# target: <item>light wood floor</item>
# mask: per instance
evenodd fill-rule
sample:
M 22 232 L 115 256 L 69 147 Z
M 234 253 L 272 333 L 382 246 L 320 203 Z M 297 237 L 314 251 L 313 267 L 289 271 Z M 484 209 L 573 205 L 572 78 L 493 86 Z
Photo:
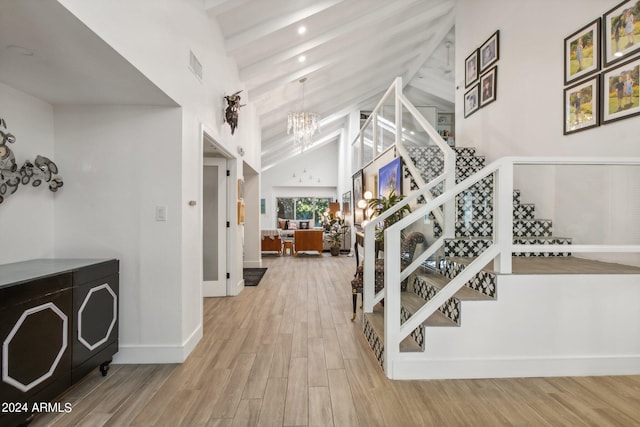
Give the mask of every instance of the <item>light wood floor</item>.
M 247 288 L 237 297 L 205 300 L 204 337 L 185 363 L 180 365 L 115 365 L 105 379 L 95 371 L 59 399 L 73 404 L 72 413 L 61 415 L 46 415 L 36 419 L 32 426 L 262 426 L 579 426 L 640 426 L 640 376 L 429 381 L 391 381 L 386 379 L 363 338 L 360 317 L 352 324 L 350 282 L 355 264 L 354 258 L 325 256 L 321 258 L 267 258 L 263 261 L 269 269 L 259 286 Z

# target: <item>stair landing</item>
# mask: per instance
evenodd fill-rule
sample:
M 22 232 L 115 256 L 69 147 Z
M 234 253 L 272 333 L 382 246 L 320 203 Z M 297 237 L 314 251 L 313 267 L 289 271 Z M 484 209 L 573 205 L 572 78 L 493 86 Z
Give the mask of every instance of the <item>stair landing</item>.
M 571 256 L 569 257 L 512 257 L 512 274 L 616 274 L 640 274 L 640 267 L 626 265 L 599 261 Z M 494 267 L 490 263 L 489 267 Z

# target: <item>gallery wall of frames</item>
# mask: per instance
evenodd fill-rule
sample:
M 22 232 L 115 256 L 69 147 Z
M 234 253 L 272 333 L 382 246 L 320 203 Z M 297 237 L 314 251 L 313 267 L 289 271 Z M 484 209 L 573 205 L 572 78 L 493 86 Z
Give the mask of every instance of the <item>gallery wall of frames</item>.
M 640 114 L 639 82 L 640 74 L 640 0 L 625 0 L 564 39 L 564 135 L 592 128 L 615 121 L 629 118 Z
M 464 95 L 464 117 L 467 117 L 496 100 L 497 90 L 497 62 L 499 58 L 499 29 L 478 48 L 473 51 L 465 60 L 465 89 L 469 88 Z

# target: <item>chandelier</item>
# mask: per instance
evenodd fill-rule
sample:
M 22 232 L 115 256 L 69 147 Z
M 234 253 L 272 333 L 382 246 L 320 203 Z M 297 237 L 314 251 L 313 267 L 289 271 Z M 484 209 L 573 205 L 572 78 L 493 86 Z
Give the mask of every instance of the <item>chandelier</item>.
M 301 111 L 297 112 L 290 112 L 288 115 L 288 120 L 287 133 L 290 134 L 293 130 L 294 146 L 300 145 L 301 149 L 301 152 L 312 144 L 311 138 L 315 132 L 319 130 L 319 114 L 310 112 L 304 112 L 304 84 L 307 78 L 303 78 L 299 81 L 302 85 L 302 102 Z

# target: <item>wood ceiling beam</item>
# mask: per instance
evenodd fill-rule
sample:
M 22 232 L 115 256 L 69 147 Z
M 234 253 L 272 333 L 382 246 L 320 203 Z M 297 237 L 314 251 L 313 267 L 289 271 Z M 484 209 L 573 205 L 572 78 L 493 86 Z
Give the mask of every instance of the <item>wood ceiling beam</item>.
M 434 52 L 447 35 L 455 25 L 455 10 L 453 9 L 442 18 L 434 27 L 434 35 L 425 44 L 421 51 L 420 55 L 409 68 L 409 69 L 403 76 L 403 85 L 406 86 L 415 77 L 418 72 L 424 65 L 427 60 Z
M 364 69 L 351 69 L 349 74 L 340 74 L 342 78 L 328 85 L 324 85 L 312 91 L 305 90 L 305 109 L 311 111 L 321 111 L 328 108 L 332 108 L 335 100 L 345 93 L 354 92 L 354 88 L 358 87 L 362 90 L 374 89 L 380 91 L 380 87 L 391 83 L 396 76 L 401 74 L 407 69 L 406 65 L 416 54 L 411 48 L 405 53 L 390 60 L 388 59 L 381 65 L 376 64 Z M 269 110 L 263 110 L 259 108 L 260 102 L 256 100 L 263 127 L 268 127 L 273 120 L 279 120 L 283 111 L 299 109 L 299 98 L 288 102 L 268 102 Z M 383 82 L 377 84 L 373 82 Z
M 272 68 L 278 64 L 331 41 L 342 36 L 345 36 L 362 28 L 369 25 L 373 25 L 390 17 L 398 13 L 408 7 L 421 2 L 416 0 L 396 0 L 373 11 L 369 11 L 358 18 L 344 25 L 338 26 L 328 31 L 321 35 L 292 47 L 271 55 L 262 60 L 242 68 L 239 72 L 241 80 L 246 81 L 252 77 Z M 422 15 L 434 15 L 443 14 L 451 10 L 448 4 L 444 9 L 441 5 L 427 11 Z
M 309 76 L 313 73 L 335 65 L 349 64 L 350 75 L 361 74 L 362 69 L 374 69 L 378 66 L 372 66 L 367 64 L 368 61 L 360 61 L 358 58 L 371 59 L 370 53 L 358 44 L 342 50 L 338 54 L 328 55 L 327 57 L 308 66 L 255 87 L 248 87 L 249 97 L 255 102 L 259 102 L 260 97 L 271 91 L 300 80 L 302 77 Z M 384 51 L 380 52 L 380 58 L 378 64 L 382 63 L 382 66 L 389 64 L 389 58 L 385 56 L 390 56 L 394 63 L 401 63 L 412 57 L 418 56 L 415 46 L 424 36 L 424 32 L 413 32 L 407 38 L 403 39 L 403 45 L 394 47 L 393 52 L 389 51 Z M 360 64 L 360 67 L 355 67 Z M 377 70 L 378 73 L 382 71 Z
M 203 0 L 204 9 L 208 14 L 216 16 L 238 7 L 251 0 Z
M 419 71 L 423 78 L 415 78 L 407 85 L 404 87 L 411 86 L 423 92 L 430 94 L 450 103 L 455 103 L 455 92 L 453 89 L 455 83 L 451 81 L 442 78 L 435 73 Z
M 273 142 L 274 140 L 267 146 L 263 144 L 261 154 L 263 156 L 269 156 L 285 147 L 290 147 L 292 143 L 292 135 L 288 134 L 285 132 L 280 132 L 278 135 L 278 139 Z M 340 117 L 337 116 L 330 119 L 320 120 L 320 129 L 316 137 L 322 137 L 323 134 L 328 134 L 338 130 L 343 129 L 345 125 L 344 120 L 340 121 L 341 117 L 343 120 L 345 116 L 344 114 Z
M 379 98 L 392 82 L 389 78 L 384 77 L 372 82 L 373 88 L 368 86 L 362 85 L 353 87 L 353 91 L 346 92 L 343 97 L 336 97 L 328 108 L 328 111 L 320 112 L 321 116 L 327 113 L 327 117 L 321 120 L 321 126 L 328 122 L 341 118 L 360 108 L 367 101 L 371 101 L 371 107 L 367 106 L 367 108 L 371 108 L 375 106 Z M 270 137 L 266 137 L 268 130 L 263 127 L 262 138 L 262 143 L 263 147 L 268 147 L 282 139 L 286 138 L 286 128 L 283 123 L 281 129 L 285 129 Z
M 289 146 L 284 148 L 281 153 L 275 153 L 268 157 L 273 157 L 273 159 L 267 158 L 265 163 L 263 156 L 263 163 L 262 172 L 263 172 L 285 161 L 300 155 L 304 153 L 292 150 L 293 142 L 293 138 L 291 137 Z M 304 152 L 308 153 L 316 150 L 332 142 L 341 137 L 343 133 L 343 129 L 341 128 L 330 133 L 315 141 L 310 147 L 306 148 Z M 284 152 L 285 148 L 287 152 Z
M 323 0 L 301 10 L 295 11 L 264 22 L 258 25 L 253 26 L 248 30 L 232 35 L 225 40 L 225 47 L 229 53 L 272 33 L 287 27 L 321 12 L 343 2 L 345 0 Z

